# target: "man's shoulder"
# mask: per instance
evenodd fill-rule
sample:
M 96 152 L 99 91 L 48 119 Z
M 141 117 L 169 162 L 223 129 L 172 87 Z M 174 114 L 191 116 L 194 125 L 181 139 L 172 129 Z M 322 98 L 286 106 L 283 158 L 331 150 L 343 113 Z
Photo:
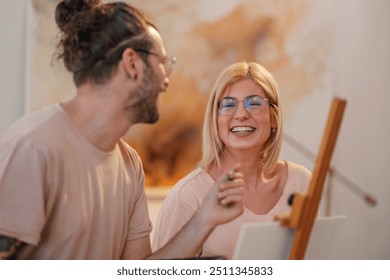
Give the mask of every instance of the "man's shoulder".
M 124 156 L 129 158 L 133 161 L 142 164 L 141 158 L 140 157 L 135 149 L 128 144 L 125 140 L 121 139 L 118 142 L 119 147 L 121 152 Z
M 4 145 L 12 143 L 35 142 L 38 144 L 49 141 L 50 138 L 54 137 L 58 137 L 58 133 L 55 132 L 62 129 L 58 118 L 59 114 L 57 110 L 56 105 L 51 105 L 40 110 L 28 114 L 24 116 L 19 119 L 0 135 L 0 145 Z

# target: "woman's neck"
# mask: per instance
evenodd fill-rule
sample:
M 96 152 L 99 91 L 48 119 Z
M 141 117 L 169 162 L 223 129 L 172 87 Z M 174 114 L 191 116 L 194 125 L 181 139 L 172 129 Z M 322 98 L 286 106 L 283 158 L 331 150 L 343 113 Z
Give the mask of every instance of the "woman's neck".
M 239 163 L 241 167 L 240 169 L 246 179 L 261 177 L 260 176 L 262 173 L 262 169 L 260 165 L 259 166 L 259 161 L 258 157 L 253 154 L 247 155 L 241 154 L 235 154 L 226 152 L 221 156 L 220 166 L 214 166 L 210 168 L 209 173 L 213 178 L 215 180 L 224 174 L 228 170 L 238 163 Z

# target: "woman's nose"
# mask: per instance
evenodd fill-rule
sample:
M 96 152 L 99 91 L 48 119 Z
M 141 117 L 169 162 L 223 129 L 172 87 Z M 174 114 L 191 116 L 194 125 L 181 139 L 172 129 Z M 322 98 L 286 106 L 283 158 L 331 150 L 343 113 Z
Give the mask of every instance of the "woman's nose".
M 244 104 L 244 102 L 238 102 L 236 111 L 235 112 L 235 117 L 239 119 L 243 118 L 247 118 L 249 117 L 249 113 L 245 107 Z

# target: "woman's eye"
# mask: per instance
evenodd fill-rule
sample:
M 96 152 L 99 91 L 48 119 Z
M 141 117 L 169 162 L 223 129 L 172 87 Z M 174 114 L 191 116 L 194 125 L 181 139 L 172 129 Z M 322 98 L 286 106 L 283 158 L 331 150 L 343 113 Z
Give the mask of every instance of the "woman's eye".
M 225 103 L 227 104 L 223 104 L 223 108 L 234 108 L 235 106 L 235 104 L 233 103 Z

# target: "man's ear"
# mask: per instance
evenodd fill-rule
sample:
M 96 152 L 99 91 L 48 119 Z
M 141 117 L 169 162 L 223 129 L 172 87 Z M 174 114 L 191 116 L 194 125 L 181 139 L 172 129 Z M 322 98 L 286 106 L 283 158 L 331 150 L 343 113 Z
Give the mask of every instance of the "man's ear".
M 139 71 L 140 63 L 140 58 L 137 52 L 130 48 L 126 48 L 122 54 L 122 59 L 125 70 L 126 71 L 128 76 L 133 80 L 137 80 Z

